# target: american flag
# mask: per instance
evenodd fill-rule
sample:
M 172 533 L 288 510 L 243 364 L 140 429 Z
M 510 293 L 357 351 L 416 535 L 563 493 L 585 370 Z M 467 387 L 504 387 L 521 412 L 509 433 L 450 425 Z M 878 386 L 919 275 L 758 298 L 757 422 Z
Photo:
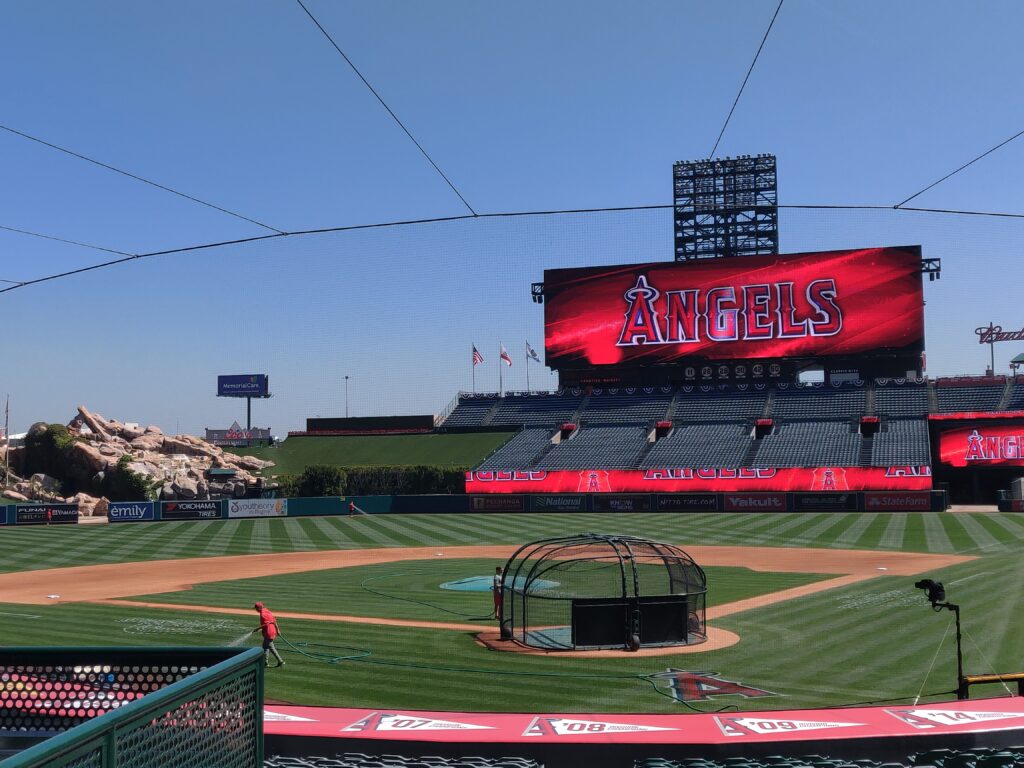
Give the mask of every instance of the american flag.
M 500 344 L 500 353 L 499 358 L 503 361 L 510 367 L 512 366 L 512 361 L 510 356 L 503 344 Z
M 477 365 L 484 362 L 484 358 L 473 344 L 472 351 L 472 362 L 473 366 Z

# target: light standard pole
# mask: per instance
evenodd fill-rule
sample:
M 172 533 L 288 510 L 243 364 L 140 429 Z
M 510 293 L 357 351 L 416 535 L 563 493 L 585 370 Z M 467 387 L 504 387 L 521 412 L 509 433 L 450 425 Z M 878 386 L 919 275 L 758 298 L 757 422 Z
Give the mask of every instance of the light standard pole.
M 345 416 L 347 419 L 349 415 L 348 396 L 348 383 L 350 376 L 345 374 L 344 378 L 345 382 Z

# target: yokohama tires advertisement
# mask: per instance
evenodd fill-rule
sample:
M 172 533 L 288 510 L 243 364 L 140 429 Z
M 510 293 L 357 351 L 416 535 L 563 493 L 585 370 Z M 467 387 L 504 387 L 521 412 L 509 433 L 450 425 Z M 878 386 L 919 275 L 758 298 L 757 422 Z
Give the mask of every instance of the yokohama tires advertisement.
M 472 494 L 503 493 L 642 493 L 795 491 L 928 490 L 932 487 L 931 468 L 927 466 L 893 466 L 887 467 L 754 468 L 666 469 L 631 470 L 562 470 L 550 471 L 520 470 L 470 471 L 466 477 L 466 492 Z
M 920 247 L 848 250 L 763 257 L 741 257 L 685 263 L 672 262 L 544 271 L 546 364 L 553 367 L 677 362 L 690 357 L 713 360 L 860 355 L 880 351 L 920 352 L 924 347 L 923 297 Z

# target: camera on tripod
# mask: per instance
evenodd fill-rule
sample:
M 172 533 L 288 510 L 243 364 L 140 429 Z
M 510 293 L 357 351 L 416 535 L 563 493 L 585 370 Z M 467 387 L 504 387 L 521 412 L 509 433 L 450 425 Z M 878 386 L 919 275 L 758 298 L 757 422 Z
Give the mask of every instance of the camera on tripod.
M 946 596 L 943 584 L 930 579 L 923 579 L 915 582 L 914 586 L 925 591 L 928 599 L 933 606 L 939 603 L 945 602 Z

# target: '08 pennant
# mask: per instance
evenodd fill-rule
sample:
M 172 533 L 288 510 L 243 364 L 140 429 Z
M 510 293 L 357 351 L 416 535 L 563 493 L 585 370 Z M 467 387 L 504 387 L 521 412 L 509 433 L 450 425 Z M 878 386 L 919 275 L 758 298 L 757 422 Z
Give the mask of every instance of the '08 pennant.
M 928 729 L 1018 718 L 1024 718 L 1024 712 L 978 711 L 938 709 L 888 709 L 887 712 L 917 729 Z
M 679 729 L 627 723 L 620 723 L 584 720 L 548 717 L 535 717 L 524 732 L 523 736 L 581 736 L 614 733 L 640 732 L 651 731 L 671 731 Z
M 864 725 L 860 723 L 799 720 L 778 719 L 758 717 L 714 717 L 724 735 L 732 737 L 755 735 L 775 735 L 787 733 Z
M 458 730 L 493 729 L 494 726 L 483 725 L 428 718 L 398 713 L 379 713 L 375 712 L 341 729 L 342 732 L 379 731 L 437 731 Z

